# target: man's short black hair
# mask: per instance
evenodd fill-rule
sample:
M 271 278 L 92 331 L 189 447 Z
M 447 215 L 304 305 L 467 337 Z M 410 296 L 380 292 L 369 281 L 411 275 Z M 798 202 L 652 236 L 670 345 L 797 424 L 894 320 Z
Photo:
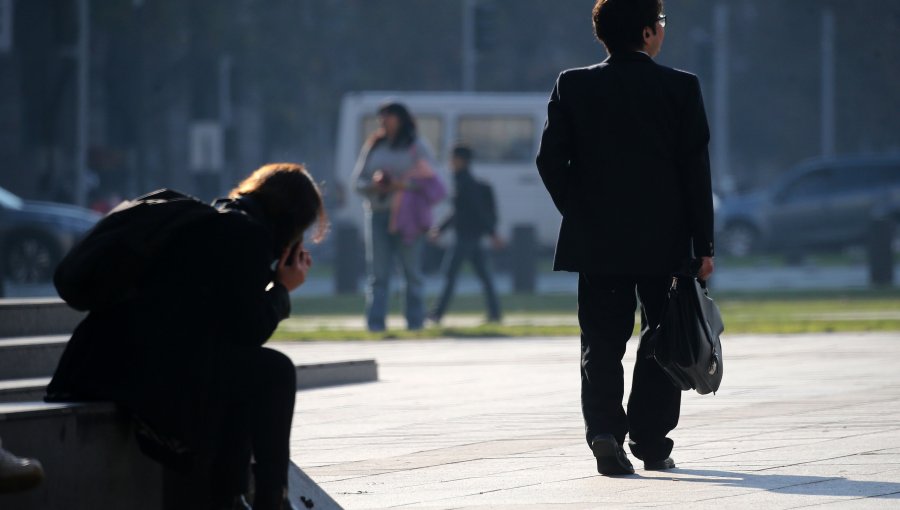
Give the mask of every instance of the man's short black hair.
M 610 54 L 622 51 L 631 51 L 640 50 L 643 46 L 643 28 L 648 27 L 655 31 L 658 17 L 662 14 L 663 0 L 597 0 L 593 9 L 593 22 L 595 34 L 598 40 L 604 44 Z
M 473 160 L 473 151 L 470 146 L 460 143 L 454 146 L 452 150 L 452 156 L 459 158 L 469 163 Z

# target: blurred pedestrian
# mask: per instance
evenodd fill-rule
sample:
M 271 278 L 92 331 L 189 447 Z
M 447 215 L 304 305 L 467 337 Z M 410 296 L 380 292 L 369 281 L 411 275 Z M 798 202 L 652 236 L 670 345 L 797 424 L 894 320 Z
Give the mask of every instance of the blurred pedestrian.
M 383 331 L 386 327 L 390 279 L 395 263 L 399 261 L 406 283 L 405 314 L 408 329 L 417 330 L 423 327 L 425 315 L 421 262 L 425 233 L 430 229 L 432 221 L 431 208 L 446 196 L 446 190 L 435 172 L 435 161 L 430 148 L 418 134 L 416 124 L 409 110 L 401 103 L 388 103 L 378 109 L 379 128 L 367 141 L 360 154 L 353 178 L 355 189 L 364 197 L 366 213 L 366 250 L 369 278 L 368 282 L 366 312 L 367 324 L 369 331 Z
M 255 509 L 281 509 L 286 496 L 290 435 L 296 389 L 295 366 L 285 354 L 263 347 L 281 320 L 290 314 L 289 292 L 303 284 L 313 260 L 302 245 L 305 231 L 317 223 L 316 241 L 324 234 L 326 219 L 319 190 L 304 166 L 285 163 L 262 166 L 237 186 L 227 199 L 218 200 L 215 211 L 175 230 L 129 298 L 91 311 L 74 331 L 48 389 L 48 401 L 111 400 L 137 418 L 139 442 L 144 452 L 174 468 L 188 469 L 210 484 L 199 489 L 209 499 L 202 505 L 183 501 L 181 506 L 193 508 L 233 508 L 246 489 L 251 453 L 255 461 Z
M 451 256 L 442 293 L 435 307 L 429 314 L 429 319 L 436 323 L 441 321 L 452 299 L 458 273 L 464 261 L 469 261 L 482 285 L 487 307 L 487 317 L 489 322 L 501 322 L 501 310 L 490 272 L 487 254 L 482 245 L 482 240 L 485 235 L 489 236 L 494 248 L 502 248 L 503 242 L 496 232 L 497 214 L 495 196 L 490 185 L 474 177 L 471 171 L 473 152 L 469 146 L 461 144 L 454 147 L 451 159 L 451 166 L 454 182 L 453 209 L 445 219 L 429 235 L 434 242 L 447 230 L 452 227 L 455 232 L 455 242 L 450 250 Z
M 674 443 L 666 436 L 678 424 L 681 394 L 654 360 L 647 356 L 642 342 L 636 360 L 627 412 L 623 408 L 623 355 L 633 329 L 637 293 L 647 322 L 646 335 L 658 326 L 672 274 L 693 256 L 703 259 L 699 277 L 706 280 L 713 271 L 713 212 L 708 152 L 709 132 L 697 76 L 654 63 L 663 42 L 667 18 L 661 0 L 597 0 L 592 12 L 596 37 L 605 45 L 610 57 L 598 65 L 561 72 L 550 96 L 547 119 L 537 160 L 541 177 L 563 219 L 558 239 L 554 270 L 579 272 L 578 311 L 582 345 L 581 396 L 587 441 L 596 457 L 598 472 L 609 476 L 635 472 L 622 447 L 627 433 L 631 451 L 649 471 L 674 468 L 670 454 Z
M 44 472 L 40 462 L 34 459 L 17 456 L 2 447 L 2 442 L 0 442 L 0 494 L 10 493 L 24 491 L 35 487 L 41 483 L 44 478 Z

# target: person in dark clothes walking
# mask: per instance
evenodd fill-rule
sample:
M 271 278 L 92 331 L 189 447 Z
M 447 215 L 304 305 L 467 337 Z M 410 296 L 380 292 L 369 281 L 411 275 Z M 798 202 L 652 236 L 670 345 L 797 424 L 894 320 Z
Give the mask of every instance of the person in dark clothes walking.
M 501 310 L 489 269 L 487 255 L 481 243 L 483 237 L 488 234 L 494 247 L 499 248 L 504 244 L 496 232 L 497 215 L 494 194 L 490 185 L 475 178 L 471 173 L 472 151 L 468 146 L 460 144 L 453 148 L 451 162 L 455 187 L 453 199 L 453 210 L 430 234 L 431 241 L 437 241 L 443 232 L 452 227 L 455 231 L 456 241 L 451 250 L 451 256 L 442 293 L 437 303 L 428 316 L 434 323 L 439 323 L 447 310 L 454 293 L 457 276 L 463 262 L 470 261 L 482 285 L 486 301 L 489 322 L 501 322 Z
M 554 270 L 579 272 L 578 315 L 581 332 L 581 398 L 587 441 L 596 458 L 598 472 L 609 476 L 635 472 L 622 446 L 628 434 L 630 450 L 650 470 L 671 469 L 673 441 L 667 436 L 678 424 L 681 394 L 657 363 L 646 355 L 644 341 L 638 351 L 626 413 L 622 405 L 624 388 L 622 360 L 633 329 L 637 293 L 646 322 L 642 338 L 659 324 L 671 275 L 693 256 L 702 261 L 698 277 L 706 280 L 713 271 L 713 209 L 708 151 L 709 131 L 697 76 L 654 63 L 665 36 L 666 21 L 661 0 L 597 0 L 592 12 L 596 37 L 605 45 L 610 57 L 598 65 L 561 72 L 549 98 L 547 119 L 537 160 L 538 171 L 562 218 L 554 264 Z
M 47 401 L 113 401 L 135 418 L 141 450 L 170 468 L 188 472 L 200 487 L 184 501 L 173 502 L 177 508 L 242 508 L 251 456 L 255 459 L 255 510 L 284 509 L 288 478 L 290 436 L 296 391 L 296 368 L 285 354 L 263 346 L 292 308 L 288 293 L 303 284 L 313 260 L 303 247 L 304 233 L 317 224 L 314 240 L 320 240 L 326 229 L 326 217 L 319 189 L 303 165 L 281 163 L 262 166 L 232 190 L 229 198 L 216 201 L 217 211 L 181 226 L 162 248 L 129 298 L 91 311 L 76 328 L 47 389 Z

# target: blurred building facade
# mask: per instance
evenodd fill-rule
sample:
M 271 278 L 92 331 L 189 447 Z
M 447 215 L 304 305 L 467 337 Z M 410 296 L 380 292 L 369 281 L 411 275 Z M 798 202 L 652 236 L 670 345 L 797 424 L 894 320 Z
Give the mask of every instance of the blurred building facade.
M 220 193 L 261 162 L 277 160 L 306 161 L 327 187 L 333 171 L 338 106 L 344 92 L 364 90 L 462 90 L 465 8 L 474 9 L 474 91 L 549 91 L 560 69 L 600 62 L 606 53 L 593 38 L 590 23 L 591 1 L 581 0 L 213 0 L 0 0 L 0 185 L 26 197 L 89 202 L 105 194 L 132 195 L 167 185 L 208 198 Z M 791 0 L 668 0 L 668 38 L 659 61 L 700 74 L 717 145 L 717 175 L 730 177 L 737 189 L 758 187 L 800 160 L 830 151 L 838 154 L 900 150 L 900 2 L 892 0 Z M 78 70 L 83 60 L 87 60 L 87 158 L 89 194 L 74 196 L 77 167 Z M 89 30 L 83 32 L 77 20 L 81 1 L 89 8 Z M 88 59 L 79 58 L 77 44 L 87 34 Z

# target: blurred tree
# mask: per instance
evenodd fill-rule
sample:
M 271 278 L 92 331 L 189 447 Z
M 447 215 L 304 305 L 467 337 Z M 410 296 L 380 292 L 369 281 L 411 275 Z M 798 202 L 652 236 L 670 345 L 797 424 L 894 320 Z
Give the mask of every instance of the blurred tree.
M 194 0 L 190 2 L 106 0 L 92 2 L 92 145 L 126 155 L 123 186 L 134 192 L 165 185 L 193 191 L 187 169 L 187 132 L 192 119 L 220 117 L 220 62 L 231 61 L 229 102 L 235 121 L 226 128 L 228 184 L 265 159 L 305 160 L 322 179 L 330 178 L 338 110 L 344 93 L 362 90 L 460 90 L 462 0 Z M 821 94 L 821 9 L 832 7 L 836 20 L 837 152 L 900 149 L 900 91 L 900 3 L 892 0 L 792 0 L 669 0 L 665 7 L 670 20 L 661 63 L 696 72 L 702 80 L 710 108 L 713 76 L 712 7 L 725 1 L 729 7 L 731 165 L 745 187 L 760 185 L 801 159 L 817 155 L 820 148 Z M 36 178 L 56 161 L 68 161 L 67 157 L 47 157 L 72 145 L 72 68 L 61 50 L 73 36 L 71 0 L 30 0 L 16 2 L 14 55 L 0 61 L 0 101 L 22 106 L 0 108 L 0 116 L 20 115 L 23 136 L 0 136 L 0 154 L 28 162 Z M 602 45 L 593 38 L 589 3 L 582 0 L 480 0 L 478 91 L 548 91 L 561 69 L 593 64 L 606 58 Z

